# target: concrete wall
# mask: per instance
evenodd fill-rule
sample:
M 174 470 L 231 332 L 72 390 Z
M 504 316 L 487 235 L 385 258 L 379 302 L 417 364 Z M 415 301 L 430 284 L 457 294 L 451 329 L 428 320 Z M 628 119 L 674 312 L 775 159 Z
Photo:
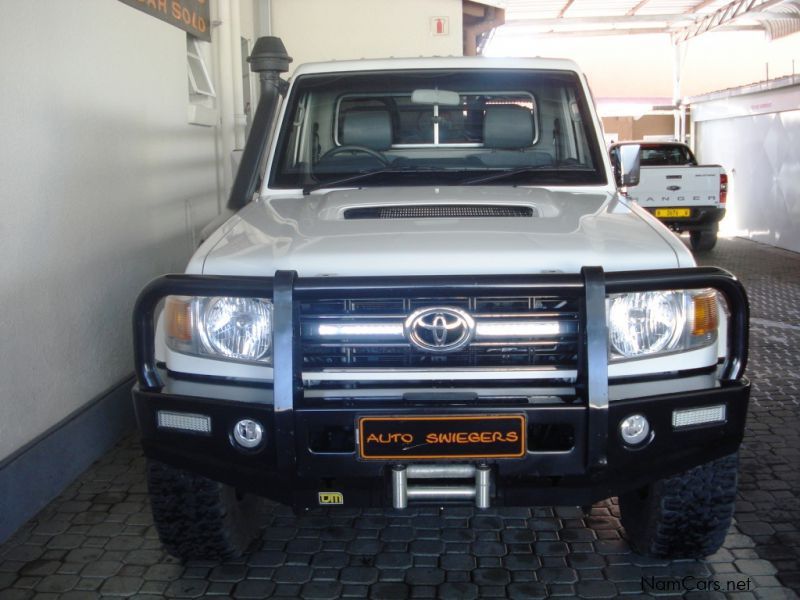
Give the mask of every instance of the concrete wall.
M 272 35 L 281 37 L 294 60 L 293 67 L 306 62 L 365 58 L 462 55 L 462 0 L 271 0 Z M 449 35 L 436 36 L 431 33 L 431 20 L 435 17 L 447 17 L 449 25 Z
M 0 355 L 0 460 L 9 455 L 132 372 L 130 317 L 135 296 L 146 281 L 160 273 L 182 270 L 193 247 L 193 232 L 217 214 L 219 193 L 216 173 L 215 128 L 187 124 L 186 33 L 115 0 L 82 0 L 78 2 L 29 0 L 4 3 L 0 31 L 0 72 L 2 140 L 0 151 Z

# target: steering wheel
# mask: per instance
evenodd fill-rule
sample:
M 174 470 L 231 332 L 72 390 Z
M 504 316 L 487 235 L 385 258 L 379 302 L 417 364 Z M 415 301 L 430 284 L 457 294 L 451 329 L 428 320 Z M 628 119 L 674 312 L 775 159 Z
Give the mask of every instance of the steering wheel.
M 318 163 L 322 161 L 342 153 L 349 152 L 358 152 L 367 154 L 376 159 L 384 166 L 389 166 L 389 160 L 381 153 L 366 146 L 356 145 L 342 145 L 331 148 L 318 158 Z

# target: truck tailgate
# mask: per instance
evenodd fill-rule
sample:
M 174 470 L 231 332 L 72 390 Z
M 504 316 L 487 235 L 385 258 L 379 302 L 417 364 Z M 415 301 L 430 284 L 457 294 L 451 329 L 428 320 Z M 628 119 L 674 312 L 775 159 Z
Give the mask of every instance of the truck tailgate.
M 718 166 L 653 166 L 641 168 L 640 181 L 639 185 L 630 189 L 628 193 L 630 198 L 647 208 L 693 206 L 719 206 L 720 180 L 722 169 Z

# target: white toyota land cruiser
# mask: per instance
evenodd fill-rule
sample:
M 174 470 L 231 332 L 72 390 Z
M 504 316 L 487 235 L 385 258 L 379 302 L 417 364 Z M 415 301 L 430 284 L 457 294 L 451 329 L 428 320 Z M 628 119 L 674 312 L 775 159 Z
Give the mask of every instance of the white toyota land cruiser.
M 357 61 L 300 66 L 289 84 L 280 79 L 290 60 L 277 38 L 261 38 L 249 60 L 262 79 L 262 96 L 229 203 L 237 212 L 202 243 L 184 273 L 157 278 L 142 291 L 135 309 L 136 411 L 148 464 L 148 480 L 156 526 L 167 549 L 178 557 L 230 557 L 247 550 L 262 496 L 301 510 L 321 506 L 405 508 L 416 504 L 489 506 L 584 505 L 618 494 L 623 524 L 631 543 L 641 553 L 673 557 L 704 556 L 719 548 L 731 521 L 737 484 L 737 451 L 743 435 L 750 386 L 743 376 L 747 355 L 748 299 L 736 278 L 720 269 L 697 267 L 685 246 L 650 214 L 618 194 L 585 78 L 569 60 L 450 58 Z M 635 184 L 638 165 L 622 156 L 625 185 Z

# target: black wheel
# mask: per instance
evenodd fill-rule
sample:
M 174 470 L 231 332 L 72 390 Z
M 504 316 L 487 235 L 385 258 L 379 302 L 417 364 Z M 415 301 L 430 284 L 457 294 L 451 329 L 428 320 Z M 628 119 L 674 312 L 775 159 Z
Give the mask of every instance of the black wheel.
M 183 560 L 198 559 L 221 560 L 235 558 L 243 554 L 259 528 L 261 499 L 251 496 L 240 496 L 234 488 L 168 465 L 149 459 L 147 467 L 147 479 L 154 522 L 162 543 L 170 554 Z
M 376 159 L 384 166 L 389 165 L 389 160 L 381 153 L 373 149 L 366 146 L 354 145 L 344 145 L 340 146 L 335 146 L 326 152 L 319 158 L 318 163 L 342 153 L 360 153 L 367 154 Z
M 714 248 L 717 241 L 717 231 L 690 231 L 690 239 L 692 250 L 696 252 L 707 252 Z
M 621 495 L 619 499 L 620 514 L 628 539 L 635 551 L 643 555 L 671 558 L 700 558 L 714 553 L 721 547 L 731 523 L 733 515 L 737 488 L 738 452 L 691 469 L 676 476 L 660 480 L 640 490 Z

